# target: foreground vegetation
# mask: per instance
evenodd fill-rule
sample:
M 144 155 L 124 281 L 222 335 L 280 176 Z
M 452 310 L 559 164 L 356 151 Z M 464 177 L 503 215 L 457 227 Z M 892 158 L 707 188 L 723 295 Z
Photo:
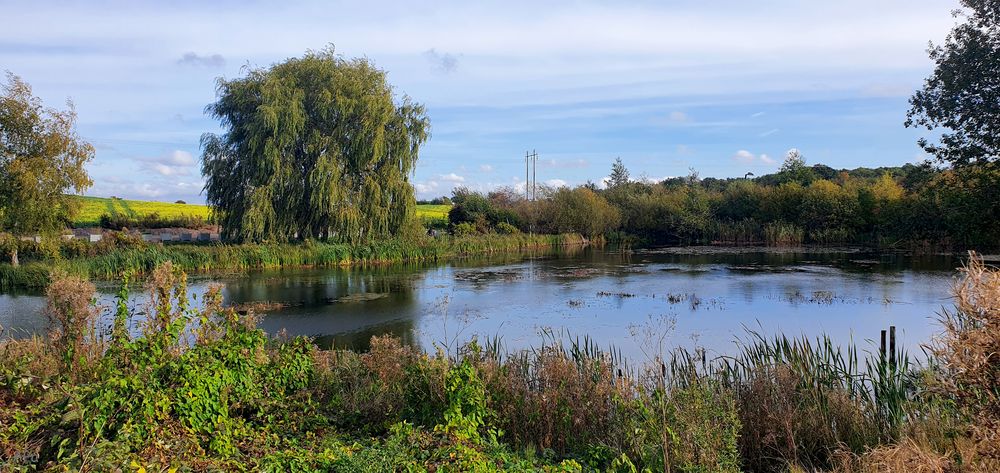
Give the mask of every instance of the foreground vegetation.
M 361 244 L 333 243 L 309 241 L 291 244 L 151 244 L 143 241 L 138 235 L 115 231 L 96 244 L 75 240 L 36 243 L 31 241 L 17 241 L 20 254 L 29 262 L 18 266 L 0 264 L 0 289 L 15 288 L 42 288 L 48 285 L 53 271 L 60 271 L 90 279 L 113 279 L 122 274 L 147 274 L 164 262 L 172 261 L 175 267 L 186 271 L 241 270 L 304 266 L 331 266 L 443 260 L 451 258 L 535 249 L 546 249 L 566 245 L 580 245 L 587 242 L 582 236 L 573 234 L 551 235 L 535 235 L 521 234 L 431 238 L 421 235 L 406 239 L 394 239 Z
M 973 259 L 955 289 L 956 307 L 942 316 L 943 334 L 927 351 L 931 362 L 917 366 L 903 353 L 862 355 L 854 345 L 839 347 L 830 340 L 749 337 L 740 356 L 706 360 L 701 352 L 667 351 L 663 331 L 652 326 L 639 337 L 648 360 L 633 366 L 589 343 L 550 340 L 535 350 L 508 353 L 497 340 L 440 346 L 435 354 L 423 353 L 392 338 L 373 338 L 369 352 L 319 351 L 306 339 L 268 338 L 255 327 L 255 319 L 222 307 L 218 290 L 208 292 L 199 311 L 191 308 L 183 272 L 169 263 L 160 266 L 146 284 L 152 300 L 136 330 L 123 290 L 114 314 L 101 319 L 92 304 L 93 286 L 77 277 L 57 277 L 48 290 L 51 332 L 45 337 L 3 342 L 0 348 L 0 463 L 5 471 L 80 469 L 86 471 L 157 470 L 350 471 L 754 471 L 996 471 L 1000 466 L 1000 371 L 995 357 L 1000 347 L 1000 273 Z

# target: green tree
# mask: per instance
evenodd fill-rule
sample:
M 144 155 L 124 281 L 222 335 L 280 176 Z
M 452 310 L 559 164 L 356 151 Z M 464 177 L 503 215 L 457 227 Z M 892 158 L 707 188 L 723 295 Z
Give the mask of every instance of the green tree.
M 996 162 L 1000 153 L 1000 4 L 995 0 L 961 0 L 966 11 L 955 11 L 956 17 L 964 17 L 964 21 L 954 27 L 942 45 L 931 45 L 928 52 L 935 65 L 935 70 L 926 80 L 922 89 L 915 92 L 910 101 L 911 106 L 904 124 L 908 127 L 921 127 L 930 130 L 947 129 L 942 131 L 938 143 L 922 137 L 918 142 L 924 150 L 942 162 L 958 166 Z
M 581 186 L 574 189 L 563 187 L 555 191 L 551 199 L 553 212 L 552 225 L 556 233 L 576 232 L 591 238 L 600 236 L 618 227 L 620 220 L 620 214 L 617 208 L 608 203 L 604 198 L 586 187 Z
M 12 265 L 19 265 L 16 241 L 17 236 L 54 233 L 65 226 L 73 211 L 72 203 L 64 194 L 71 189 L 79 193 L 93 184 L 83 166 L 93 158 L 94 148 L 76 134 L 76 114 L 72 103 L 68 101 L 66 111 L 44 107 L 40 99 L 32 95 L 31 86 L 14 74 L 7 72 L 7 80 L 0 96 L 0 229 L 13 235 L 9 250 Z
M 612 166 L 612 171 L 609 177 L 608 188 L 619 188 L 630 183 L 630 177 L 628 169 L 624 165 L 619 156 Z
M 408 177 L 415 167 L 420 146 L 428 139 L 430 124 L 423 107 L 404 96 L 398 102 L 384 72 L 365 59 L 346 59 L 328 48 L 261 69 L 251 69 L 244 78 L 218 81 L 218 101 L 208 106 L 206 111 L 219 120 L 227 132 L 221 135 L 207 134 L 202 138 L 205 191 L 226 239 L 238 241 L 283 241 L 295 238 L 332 238 L 355 242 L 394 235 L 414 213 L 415 198 Z
M 807 185 L 815 180 L 816 176 L 813 170 L 806 166 L 806 162 L 804 157 L 798 149 L 792 148 L 786 153 L 786 157 L 778 173 L 778 183 L 795 182 L 803 185 Z

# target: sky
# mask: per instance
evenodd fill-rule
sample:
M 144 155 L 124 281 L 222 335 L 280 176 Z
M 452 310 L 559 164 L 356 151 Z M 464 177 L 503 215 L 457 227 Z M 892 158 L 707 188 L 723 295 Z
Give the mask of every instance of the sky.
M 941 42 L 955 21 L 951 14 L 958 0 L 800 1 L 657 1 L 265 2 L 243 1 L 201 2 L 65 2 L 0 0 L 0 68 L 24 78 L 48 106 L 64 107 L 68 98 L 76 105 L 79 133 L 97 149 L 88 169 L 95 183 L 85 194 L 151 200 L 203 202 L 199 139 L 203 133 L 223 131 L 203 110 L 216 99 L 216 79 L 241 77 L 244 66 L 262 67 L 332 45 L 346 57 L 366 57 L 387 72 L 394 89 L 426 105 L 433 129 L 411 178 L 420 199 L 450 194 L 455 185 L 483 191 L 502 186 L 524 187 L 524 154 L 529 150 L 538 151 L 537 180 L 552 185 L 575 185 L 604 179 L 619 156 L 634 177 L 654 180 L 696 172 L 703 177 L 730 177 L 774 172 L 790 148 L 798 148 L 809 162 L 844 168 L 905 164 L 926 159 L 915 142 L 922 132 L 903 127 L 909 97 L 933 69 L 926 53 L 929 41 Z

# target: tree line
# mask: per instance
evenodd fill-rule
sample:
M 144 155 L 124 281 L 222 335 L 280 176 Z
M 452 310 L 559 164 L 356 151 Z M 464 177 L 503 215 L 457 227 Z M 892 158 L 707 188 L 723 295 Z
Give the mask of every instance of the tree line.
M 450 228 L 456 233 L 508 233 L 512 231 L 551 233 L 574 232 L 590 237 L 645 244 L 867 244 L 886 247 L 966 248 L 970 247 L 993 248 L 1000 242 L 1000 219 L 983 217 L 1000 215 L 1000 204 L 993 196 L 1000 195 L 1000 174 L 993 165 L 941 169 L 928 164 L 870 169 L 836 170 L 825 165 L 806 166 L 799 152 L 792 150 L 780 172 L 749 179 L 699 178 L 696 173 L 655 183 L 628 179 L 628 170 L 618 161 L 605 189 L 589 183 L 575 188 L 543 188 L 541 198 L 532 202 L 512 187 L 481 194 L 458 188 L 451 199 L 455 204 L 449 215 Z

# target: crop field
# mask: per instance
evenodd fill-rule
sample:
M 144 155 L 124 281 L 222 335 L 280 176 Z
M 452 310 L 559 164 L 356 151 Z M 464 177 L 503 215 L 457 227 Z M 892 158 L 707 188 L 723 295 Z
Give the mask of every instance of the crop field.
M 164 202 L 131 200 L 81 196 L 71 196 L 81 202 L 81 204 L 73 224 L 74 227 L 99 226 L 100 217 L 105 214 L 110 216 L 123 215 L 133 217 L 139 217 L 155 213 L 166 218 L 186 216 L 187 217 L 198 217 L 207 220 L 209 215 L 209 209 L 206 205 L 194 204 L 183 204 Z M 417 216 L 426 222 L 446 219 L 451 205 L 418 205 L 416 210 Z
M 82 202 L 73 223 L 75 227 L 97 226 L 102 215 L 116 216 L 120 215 L 132 217 L 139 217 L 155 213 L 162 217 L 168 218 L 173 217 L 198 217 L 208 220 L 209 208 L 204 205 L 118 199 L 80 196 L 72 196 Z
M 416 216 L 425 222 L 439 220 L 447 220 L 449 211 L 453 207 L 447 204 L 439 205 L 417 205 Z

